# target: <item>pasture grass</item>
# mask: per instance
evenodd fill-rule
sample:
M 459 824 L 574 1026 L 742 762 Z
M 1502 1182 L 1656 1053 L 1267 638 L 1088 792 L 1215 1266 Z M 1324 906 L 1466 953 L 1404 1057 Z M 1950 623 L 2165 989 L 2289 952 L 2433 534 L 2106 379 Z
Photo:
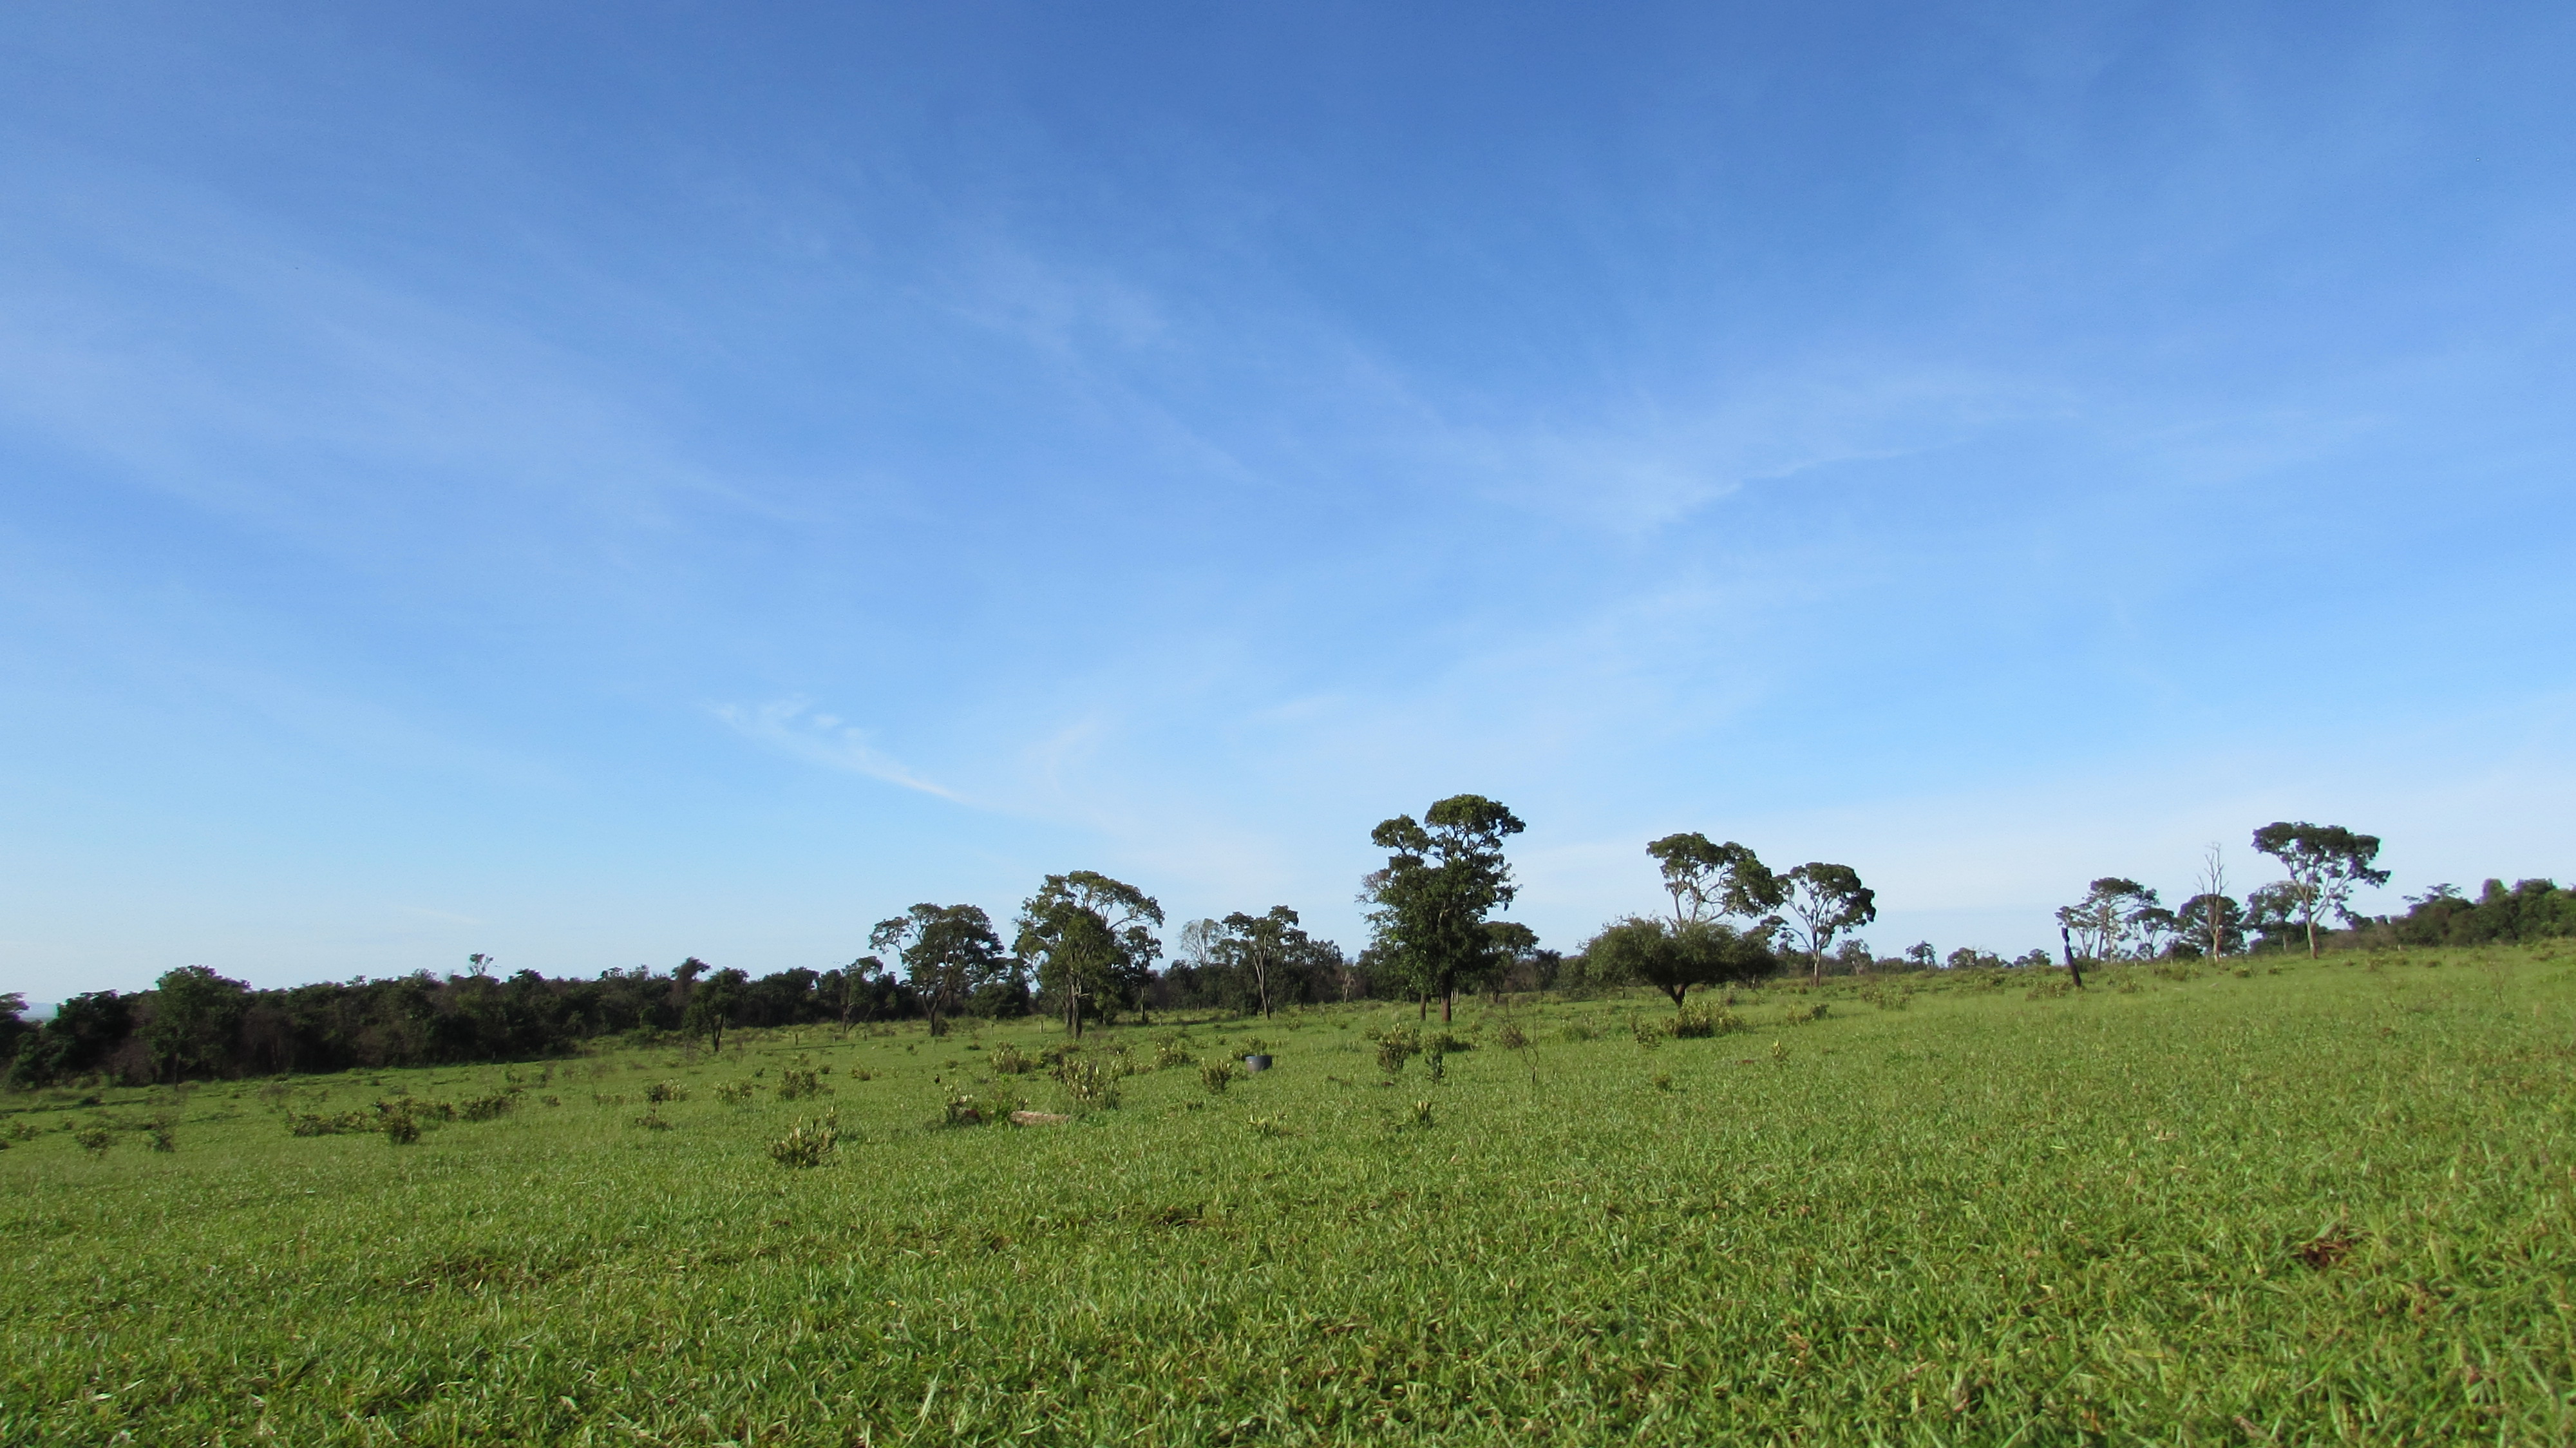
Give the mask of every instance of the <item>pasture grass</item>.
M 2082 993 L 2050 994 L 2022 971 L 1740 991 L 1710 1037 L 1637 1031 L 1672 1014 L 1659 997 L 1459 1010 L 1464 1052 L 1382 1056 L 1369 1031 L 1414 1023 L 1387 1006 L 1095 1032 L 1071 1091 L 1032 1065 L 1060 1037 L 1034 1021 L 935 1039 L 909 1029 L 740 1035 L 720 1055 L 630 1047 L 550 1064 L 376 1072 L 152 1090 L 60 1091 L 0 1099 L 0 1443 L 1889 1443 L 2563 1443 L 2575 1441 L 2576 956 L 2507 947 L 2102 974 Z M 289 1120 L 365 1122 L 405 1092 L 420 1135 L 290 1134 Z M 948 1125 L 1019 1105 L 1069 1116 L 1062 1125 Z M 1258 1036 L 1277 1068 L 1207 1079 Z

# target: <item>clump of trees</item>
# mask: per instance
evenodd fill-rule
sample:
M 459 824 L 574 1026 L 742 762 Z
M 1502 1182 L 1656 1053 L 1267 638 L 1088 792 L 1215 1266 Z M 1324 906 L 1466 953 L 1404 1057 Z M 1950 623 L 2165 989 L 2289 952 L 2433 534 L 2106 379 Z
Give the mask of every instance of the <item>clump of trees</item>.
M 2286 949 L 2299 944 L 2313 957 L 2320 950 L 2320 923 L 2331 933 L 2337 920 L 2348 929 L 2367 923 L 2352 908 L 2352 896 L 2360 886 L 2384 884 L 2391 875 L 2374 864 L 2383 844 L 2379 838 L 2342 827 L 2277 821 L 2253 832 L 2253 849 L 2279 862 L 2288 877 L 2256 888 L 2241 902 L 2228 893 L 2228 876 L 2220 849 L 2210 846 L 2189 898 L 2169 910 L 2155 890 L 2129 878 L 2110 876 L 2094 879 L 2081 899 L 2055 912 L 2072 955 L 2095 961 L 2166 958 L 2219 958 L 2254 949 Z
M 1662 991 L 1682 1010 L 1690 988 L 1765 979 L 1781 967 L 1771 942 L 1781 922 L 1772 912 L 1789 900 L 1790 884 L 1763 865 L 1754 852 L 1738 842 L 1715 843 L 1697 832 L 1672 834 L 1647 844 L 1647 853 L 1656 860 L 1670 901 L 1670 919 L 1636 915 L 1609 924 L 1584 947 L 1587 974 L 1601 981 L 1637 981 Z
M 1868 967 L 1866 946 L 1846 938 L 1842 954 L 1828 957 L 1837 938 L 1876 919 L 1875 896 L 1851 866 L 1815 861 L 1775 873 L 1748 847 L 1734 840 L 1718 844 L 1699 832 L 1669 834 L 1646 845 L 1647 852 L 1656 862 L 1670 900 L 1669 919 L 1636 915 L 1609 924 L 1586 945 L 1581 958 L 1583 976 L 1596 983 L 1646 983 L 1664 992 L 1681 1011 L 1692 987 L 1760 981 L 1782 969 L 1781 946 L 1787 944 L 1805 956 L 1811 978 L 1821 980 L 1830 957 L 1845 969 Z

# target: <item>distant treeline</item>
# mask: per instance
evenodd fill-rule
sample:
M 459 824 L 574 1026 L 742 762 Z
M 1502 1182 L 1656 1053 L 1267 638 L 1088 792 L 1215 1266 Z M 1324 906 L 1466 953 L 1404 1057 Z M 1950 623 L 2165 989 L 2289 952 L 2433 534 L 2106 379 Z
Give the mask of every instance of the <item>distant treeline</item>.
M 726 1029 L 799 1026 L 857 1028 L 924 1017 L 924 999 L 915 986 L 880 969 L 872 958 L 834 971 L 793 968 L 757 978 L 692 959 L 668 974 L 641 967 L 607 972 L 595 979 L 553 978 L 528 969 L 504 977 L 475 971 L 443 978 L 426 971 L 399 977 L 259 990 L 196 965 L 168 972 L 152 990 L 127 994 L 105 991 L 74 996 L 41 1024 L 24 1020 L 22 999 L 0 996 L 0 1057 L 9 1085 L 22 1088 L 95 1075 L 134 1082 L 530 1059 L 568 1053 L 601 1038 L 720 1037 Z M 1254 1011 L 1262 993 L 1250 970 L 1215 960 L 1181 961 L 1151 979 L 1142 1010 Z M 1264 972 L 1273 1004 L 1365 998 L 1369 978 L 1328 942 L 1302 942 Z M 1053 1007 L 1020 973 L 1005 969 L 964 1002 L 968 1016 L 1016 1017 Z
M 980 906 L 920 904 L 871 928 L 870 954 L 834 970 L 791 969 L 758 978 L 691 958 L 666 975 L 642 966 L 585 980 L 497 972 L 491 956 L 469 956 L 469 971 L 258 990 L 197 965 L 170 971 L 149 992 L 77 995 L 41 1025 L 24 1021 L 22 999 L 0 995 L 0 1076 L 17 1088 L 96 1076 L 137 1082 L 543 1058 L 604 1038 L 701 1038 L 718 1050 L 728 1029 L 827 1026 L 844 1031 L 916 1018 L 940 1035 L 954 1019 L 1054 1014 L 1077 1036 L 1086 1022 L 1180 1010 L 1263 1014 L 1304 1003 L 1384 998 L 1448 1012 L 1460 993 L 1590 993 L 1646 984 L 1683 1006 L 1689 989 L 1759 981 L 1793 967 L 1814 978 L 1888 970 L 2049 966 L 2045 949 L 2012 960 L 1966 948 L 1938 961 L 1928 942 L 1881 960 L 1853 932 L 1875 920 L 1874 894 L 1850 866 L 1817 861 L 1774 872 L 1744 845 L 1677 833 L 1648 844 L 1670 899 L 1669 913 L 1614 920 L 1571 956 L 1543 948 L 1526 925 L 1492 918 L 1516 893 L 1502 846 L 1523 824 L 1492 799 L 1459 794 L 1373 830 L 1389 861 L 1363 879 L 1373 941 L 1356 959 L 1305 932 L 1288 906 L 1183 924 L 1175 960 L 1161 969 L 1163 909 L 1137 887 L 1088 870 L 1050 876 L 1021 907 L 1009 945 Z M 2373 863 L 2381 841 L 2340 827 L 2281 822 L 2254 832 L 2255 849 L 2280 861 L 2290 877 L 2234 899 L 2213 846 L 2196 894 L 2172 910 L 2136 880 L 2097 878 L 2083 900 L 2057 912 L 2065 956 L 2097 962 L 2377 944 L 2472 945 L 2576 935 L 2576 895 L 2545 879 L 2488 883 L 2474 901 L 2446 884 L 2414 898 L 2406 916 L 2363 918 L 2350 910 L 2353 889 L 2388 879 Z
M 2487 879 L 2478 898 L 2471 901 L 2446 884 L 2412 901 L 2413 907 L 2405 916 L 2384 921 L 2384 927 L 2403 945 L 2468 945 L 2520 942 L 2576 935 L 2576 890 L 2563 889 L 2546 878 L 2521 880 L 2508 890 L 2500 879 Z

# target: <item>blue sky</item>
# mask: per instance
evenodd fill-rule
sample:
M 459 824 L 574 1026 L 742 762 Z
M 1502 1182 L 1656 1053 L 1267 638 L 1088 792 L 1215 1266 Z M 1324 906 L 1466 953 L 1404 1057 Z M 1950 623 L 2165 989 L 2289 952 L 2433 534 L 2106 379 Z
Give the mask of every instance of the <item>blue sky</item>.
M 1048 871 L 1106 869 L 1187 917 L 1285 903 L 1354 948 L 1371 824 L 1459 790 L 1498 796 L 1522 814 L 1520 916 L 1560 948 L 1658 896 L 1644 841 L 1677 828 L 1855 866 L 1881 893 L 1874 945 L 2029 949 L 2094 875 L 2132 874 L 2178 898 L 2209 840 L 2254 884 L 2253 827 L 2303 817 L 2382 833 L 2393 887 L 2576 871 L 2576 691 L 2569 676 L 2576 14 L 2554 6 L 135 5 L 35 3 L 0 11 L 0 981 L 44 1000 L 201 962 L 262 984 L 458 967 L 469 950 L 557 973 L 703 957 L 759 971 L 852 959 L 870 922 L 921 899 L 1011 911 Z

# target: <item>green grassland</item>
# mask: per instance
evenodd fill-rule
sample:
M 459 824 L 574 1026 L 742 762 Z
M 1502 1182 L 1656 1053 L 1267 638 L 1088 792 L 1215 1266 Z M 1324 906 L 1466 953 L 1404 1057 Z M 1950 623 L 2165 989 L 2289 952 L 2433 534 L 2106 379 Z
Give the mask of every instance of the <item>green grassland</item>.
M 990 1069 L 1005 1042 L 1030 1055 L 1059 1038 L 1038 1021 L 930 1038 L 919 1028 L 730 1039 L 721 1055 L 632 1047 L 554 1063 L 0 1098 L 0 1442 L 1123 1443 L 2564 1443 L 2576 1441 L 2576 956 L 2520 947 L 2283 961 L 2273 968 L 2107 972 L 2080 995 L 2030 991 L 2031 974 L 1777 986 L 1734 1001 L 1741 1030 L 1641 1043 L 1630 1024 L 1670 1018 L 1659 997 L 1459 1010 L 1467 1051 L 1385 1073 L 1369 1031 L 1413 1023 L 1409 1008 L 1331 1008 L 1265 1022 L 1180 1022 L 1094 1033 L 1080 1059 L 1110 1065 L 1117 1098 L 1054 1126 L 948 1126 L 949 1099 L 1009 1093 L 1042 1110 L 1076 1106 L 1049 1076 Z M 419 1102 L 508 1101 L 490 1120 L 425 1118 L 414 1145 L 374 1132 L 293 1136 L 289 1118 L 357 1116 L 403 1091 Z M 825 1166 L 782 1167 L 770 1144 L 829 1109 L 841 1135 Z M 1212 1092 L 1195 1061 L 1237 1053 L 1258 1035 L 1278 1068 Z M 786 1102 L 773 1089 L 801 1062 L 831 1094 Z

